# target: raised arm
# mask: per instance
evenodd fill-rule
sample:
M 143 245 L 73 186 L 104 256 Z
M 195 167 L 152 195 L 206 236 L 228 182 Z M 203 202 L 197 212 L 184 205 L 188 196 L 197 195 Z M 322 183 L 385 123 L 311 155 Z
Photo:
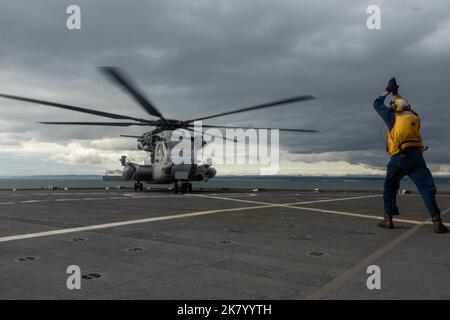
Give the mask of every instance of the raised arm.
M 393 128 L 395 121 L 395 115 L 393 111 L 384 104 L 385 99 L 390 93 L 389 91 L 385 91 L 384 93 L 377 98 L 374 102 L 373 106 L 375 110 L 385 122 L 389 130 Z

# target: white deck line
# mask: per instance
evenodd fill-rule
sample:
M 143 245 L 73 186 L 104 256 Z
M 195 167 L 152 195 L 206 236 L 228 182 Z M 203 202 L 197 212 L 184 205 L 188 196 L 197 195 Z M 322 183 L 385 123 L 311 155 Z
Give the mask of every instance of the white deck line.
M 90 231 L 130 225 L 148 223 L 152 222 L 184 218 L 208 215 L 218 213 L 242 211 L 275 207 L 283 207 L 301 210 L 305 210 L 351 216 L 374 219 L 379 219 L 378 217 L 366 215 L 361 215 L 353 213 L 320 209 L 304 207 L 297 207 L 293 205 L 304 204 L 319 203 L 335 201 L 344 201 L 358 199 L 377 197 L 382 195 L 376 195 L 340 198 L 329 200 L 321 200 L 279 204 L 230 198 L 199 195 L 196 196 L 216 199 L 257 204 L 257 206 L 243 207 L 202 211 L 180 214 L 132 220 L 93 225 L 73 228 L 59 229 L 41 232 L 0 237 L 0 243 L 5 242 L 58 235 L 72 233 Z M 407 220 L 402 220 L 407 223 L 418 224 L 424 223 L 423 221 Z

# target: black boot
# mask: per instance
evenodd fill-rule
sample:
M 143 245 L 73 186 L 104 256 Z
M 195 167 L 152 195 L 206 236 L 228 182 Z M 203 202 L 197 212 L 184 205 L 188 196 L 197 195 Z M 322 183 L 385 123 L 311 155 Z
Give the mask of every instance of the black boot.
M 432 220 L 434 227 L 434 232 L 437 233 L 446 233 L 448 232 L 448 228 L 443 224 L 440 216 L 436 216 L 438 217 L 433 217 Z
M 394 229 L 394 226 L 392 216 L 384 216 L 383 220 L 380 221 L 377 225 L 380 227 L 390 229 Z

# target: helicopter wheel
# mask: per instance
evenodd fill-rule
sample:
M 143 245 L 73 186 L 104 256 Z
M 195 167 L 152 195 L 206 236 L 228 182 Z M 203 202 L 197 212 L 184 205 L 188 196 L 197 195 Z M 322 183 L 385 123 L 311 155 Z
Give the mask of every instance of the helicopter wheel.
M 188 192 L 192 192 L 192 183 L 188 183 L 188 184 L 187 188 Z
M 144 187 L 143 183 L 141 182 L 139 185 L 139 191 L 143 191 Z
M 136 181 L 134 184 L 134 191 L 137 192 L 139 188 L 138 184 Z
M 179 184 L 180 183 L 176 182 L 174 184 L 174 193 L 177 194 L 179 193 Z
M 181 193 L 184 194 L 186 193 L 188 187 L 188 183 L 182 183 L 181 186 Z

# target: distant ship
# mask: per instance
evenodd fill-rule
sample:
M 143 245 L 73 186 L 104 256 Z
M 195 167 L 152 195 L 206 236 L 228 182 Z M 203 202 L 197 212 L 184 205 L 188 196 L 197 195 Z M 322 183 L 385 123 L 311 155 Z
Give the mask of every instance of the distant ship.
M 104 181 L 123 181 L 122 175 L 122 171 L 120 170 L 107 170 L 103 176 L 104 177 L 102 177 Z

